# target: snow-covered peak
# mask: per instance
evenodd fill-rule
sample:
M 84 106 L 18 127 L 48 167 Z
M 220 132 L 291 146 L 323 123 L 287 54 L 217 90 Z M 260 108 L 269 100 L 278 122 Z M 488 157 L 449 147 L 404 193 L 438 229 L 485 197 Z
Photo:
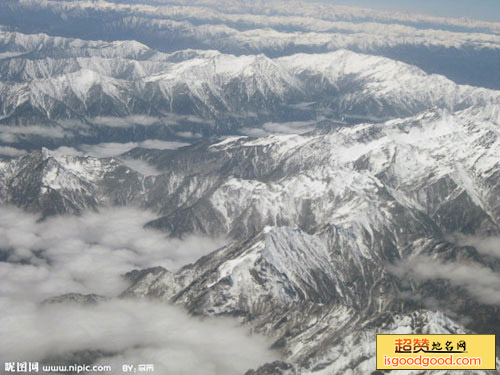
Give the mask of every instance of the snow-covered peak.
M 216 134 L 231 128 L 237 133 L 239 127 L 266 134 L 268 128 L 296 132 L 294 121 L 303 117 L 301 129 L 311 129 L 318 122 L 331 118 L 341 122 L 382 121 L 393 118 L 412 116 L 435 107 L 445 108 L 453 112 L 473 106 L 489 106 L 494 109 L 500 101 L 499 91 L 458 85 L 443 76 L 426 74 L 419 68 L 383 57 L 357 53 L 343 49 L 333 52 L 310 54 L 299 53 L 279 58 L 271 58 L 263 54 L 249 55 L 226 54 L 212 50 L 205 51 L 189 50 L 167 54 L 150 49 L 137 42 L 96 42 L 42 35 L 8 34 L 0 32 L 7 49 L 19 50 L 22 55 L 0 60 L 0 70 L 7 81 L 0 83 L 1 113 L 6 123 L 28 123 L 28 113 L 43 123 L 108 116 L 121 117 L 149 113 L 160 120 L 166 114 L 194 115 L 213 124 L 205 131 Z M 56 45 L 58 53 L 52 52 Z

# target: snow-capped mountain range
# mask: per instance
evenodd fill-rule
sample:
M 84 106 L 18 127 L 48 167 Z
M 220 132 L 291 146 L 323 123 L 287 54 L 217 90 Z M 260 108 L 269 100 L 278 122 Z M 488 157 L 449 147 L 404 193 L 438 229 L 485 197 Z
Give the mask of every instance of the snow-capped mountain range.
M 498 102 L 498 94 L 477 87 L 500 88 L 500 78 L 496 72 L 500 63 L 500 31 L 496 23 L 381 12 L 322 4 L 297 3 L 293 6 L 279 1 L 254 3 L 250 8 L 244 1 L 230 0 L 221 4 L 208 1 L 170 2 L 148 0 L 140 2 L 27 0 L 9 0 L 0 4 L 0 104 L 0 156 L 13 156 L 45 146 L 52 147 L 109 142 L 139 142 L 147 139 L 192 142 L 192 137 L 219 135 L 260 135 L 320 126 L 324 118 L 351 123 L 378 121 L 409 116 L 437 107 L 455 110 L 477 103 Z
M 0 93 L 2 133 L 1 142 L 9 146 L 38 145 L 49 137 L 54 146 L 88 140 L 115 141 L 133 136 L 169 137 L 188 132 L 205 135 L 228 134 L 261 134 L 273 127 L 301 124 L 307 128 L 321 126 L 324 119 L 353 123 L 369 120 L 376 121 L 411 116 L 436 107 L 454 111 L 474 106 L 498 105 L 500 98 L 498 91 L 456 84 L 443 76 L 429 75 L 416 67 L 382 57 L 365 55 L 343 50 L 322 54 L 299 54 L 272 59 L 264 55 L 240 56 L 228 55 L 215 51 L 190 50 L 168 54 L 155 51 L 137 42 L 93 42 L 40 35 L 27 35 L 16 33 L 2 33 L 4 46 L 8 47 L 8 56 L 0 60 Z M 46 136 L 40 126 L 58 133 L 56 137 Z
M 384 12 L 325 4 L 311 4 L 307 2 L 271 1 L 254 2 L 250 5 L 245 1 L 238 0 L 218 1 L 114 1 L 57 1 L 8 0 L 0 3 L 0 22 L 8 30 L 32 34 L 41 32 L 51 35 L 90 40 L 135 40 L 164 52 L 172 52 L 188 48 L 220 51 L 227 54 L 245 55 L 264 53 L 271 57 L 284 56 L 302 52 L 315 53 L 345 49 L 397 59 L 423 68 L 426 72 L 443 74 L 457 82 L 500 89 L 498 77 L 488 73 L 497 69 L 499 62 L 499 24 L 465 19 L 451 19 L 412 14 Z
M 178 239 L 199 235 L 228 239 L 226 245 L 177 270 L 141 264 L 124 275 L 123 290 L 117 295 L 66 293 L 45 300 L 44 304 L 95 304 L 121 298 L 145 299 L 178 305 L 196 317 L 234 317 L 251 332 L 266 335 L 282 359 L 248 371 L 246 375 L 375 375 L 375 334 L 380 333 L 499 333 L 500 261 L 494 245 L 500 236 L 500 25 L 496 23 L 372 11 L 347 7 L 275 0 L 248 3 L 242 0 L 142 0 L 118 1 L 8 0 L 0 3 L 0 206 L 16 206 L 44 220 L 60 215 L 79 215 L 116 206 L 142 208 L 151 213 L 145 227 Z M 0 246 L 0 262 L 9 262 L 10 244 Z M 44 262 L 44 249 L 35 249 L 37 261 Z M 21 256 L 15 265 L 33 265 Z M 82 353 L 62 353 L 73 359 Z
M 499 167 L 499 143 L 498 123 L 465 110 L 452 114 L 441 109 L 400 120 L 314 131 L 301 135 L 268 136 L 263 138 L 239 137 L 204 143 L 174 151 L 136 149 L 120 157 L 140 159 L 162 170 L 160 175 L 146 176 L 130 168 L 119 158 L 97 159 L 90 157 L 66 156 L 45 149 L 0 165 L 2 201 L 49 215 L 57 213 L 74 213 L 107 205 L 138 205 L 155 210 L 161 218 L 148 224 L 179 236 L 192 232 L 214 235 L 230 235 L 234 242 L 175 273 L 161 268 L 131 272 L 128 276 L 131 285 L 123 294 L 127 296 L 160 298 L 185 306 L 193 315 L 235 315 L 255 330 L 275 337 L 275 347 L 280 349 L 288 363 L 278 363 L 271 366 L 290 366 L 300 373 L 364 373 L 374 366 L 374 346 L 370 344 L 354 354 L 347 355 L 350 345 L 373 332 L 458 332 L 463 331 L 494 332 L 498 307 L 477 297 L 473 290 L 442 274 L 444 282 L 437 285 L 416 274 L 398 272 L 406 263 L 419 262 L 449 265 L 459 264 L 497 272 L 499 264 L 475 249 L 451 240 L 449 236 L 457 233 L 490 236 L 500 234 Z

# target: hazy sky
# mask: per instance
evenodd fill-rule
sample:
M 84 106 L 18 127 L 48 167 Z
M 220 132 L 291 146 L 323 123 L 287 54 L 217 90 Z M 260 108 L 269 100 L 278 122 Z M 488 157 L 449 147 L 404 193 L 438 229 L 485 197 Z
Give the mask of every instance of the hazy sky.
M 451 17 L 465 17 L 490 21 L 495 21 L 500 22 L 500 0 L 318 0 L 329 3 L 343 5 L 348 5 L 386 10 L 404 11 Z

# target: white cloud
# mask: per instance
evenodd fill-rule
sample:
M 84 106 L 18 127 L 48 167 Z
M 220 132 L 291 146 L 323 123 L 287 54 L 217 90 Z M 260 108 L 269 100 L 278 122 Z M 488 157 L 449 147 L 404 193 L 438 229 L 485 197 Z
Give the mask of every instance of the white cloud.
M 189 138 L 202 138 L 202 134 L 198 133 L 196 133 L 185 131 L 187 132 L 177 132 L 176 135 L 180 136 L 178 137 Z
M 479 253 L 495 257 L 500 258 L 500 237 L 494 236 L 490 237 L 472 236 L 466 236 L 462 234 L 455 234 L 457 235 L 451 236 L 450 241 L 456 243 L 461 246 L 471 246 L 475 248 Z
M 78 148 L 82 150 L 83 154 L 100 158 L 113 157 L 124 153 L 138 146 L 137 142 L 118 143 L 112 142 L 107 142 L 94 145 L 80 145 Z
M 223 318 L 201 319 L 191 317 L 182 308 L 163 303 L 145 300 L 109 299 L 93 305 L 81 305 L 74 303 L 39 304 L 44 298 L 69 292 L 94 293 L 115 296 L 128 286 L 120 275 L 133 269 L 159 265 L 174 270 L 223 245 L 224 240 L 202 237 L 189 237 L 182 240 L 167 238 L 163 233 L 143 228 L 143 224 L 156 217 L 152 213 L 138 209 L 124 208 L 85 213 L 79 217 L 69 216 L 56 217 L 39 222 L 37 217 L 15 208 L 0 207 L 0 248 L 7 260 L 0 263 L 0 361 L 38 361 L 44 358 L 64 355 L 85 350 L 100 350 L 111 354 L 99 362 L 113 367 L 112 374 L 122 374 L 121 368 L 124 363 L 154 363 L 156 373 L 186 375 L 201 373 L 205 375 L 230 375 L 243 373 L 248 369 L 278 358 L 278 354 L 268 349 L 271 343 L 268 339 L 258 336 L 250 336 L 246 328 L 239 325 L 236 320 Z
M 248 369 L 278 358 L 278 354 L 269 350 L 270 341 L 260 336 L 250 336 L 244 327 L 238 326 L 236 320 L 226 319 L 208 319 L 202 320 L 188 316 L 184 310 L 164 303 L 140 300 L 110 300 L 93 305 L 61 304 L 39 306 L 27 303 L 7 306 L 8 300 L 2 298 L 0 305 L 2 312 L 0 319 L 0 359 L 4 361 L 14 361 L 39 360 L 46 357 L 91 349 L 117 354 L 101 359 L 100 363 L 112 366 L 112 374 L 122 374 L 122 364 L 127 363 L 137 365 L 141 363 L 152 363 L 155 367 L 155 373 L 185 375 L 199 374 L 210 375 L 231 375 L 243 373 Z
M 140 147 L 154 149 L 158 149 L 162 150 L 169 149 L 169 150 L 176 149 L 189 145 L 191 145 L 189 143 L 173 141 L 169 141 L 155 140 L 151 139 L 153 140 L 147 140 L 140 142 L 137 143 L 137 147 Z
M 477 263 L 469 262 L 443 262 L 429 257 L 419 256 L 410 260 L 388 267 L 389 271 L 400 277 L 411 277 L 421 281 L 442 279 L 447 280 L 454 286 L 466 289 L 474 298 L 483 303 L 487 304 L 496 305 L 500 305 L 500 274 L 491 269 Z
M 293 121 L 291 122 L 268 122 L 263 124 L 261 128 L 255 128 L 245 127 L 240 130 L 241 133 L 249 136 L 256 137 L 263 137 L 274 134 L 302 134 L 314 130 L 314 121 Z
M 146 162 L 142 160 L 136 159 L 130 159 L 124 158 L 120 160 L 128 167 L 140 173 L 145 176 L 153 176 L 162 174 L 162 172 L 157 169 L 153 166 Z
M 142 115 L 131 115 L 133 116 L 119 117 L 97 117 L 89 119 L 93 124 L 102 126 L 111 127 L 120 127 L 124 128 L 131 127 L 136 125 L 145 126 L 149 126 L 161 122 L 158 118 Z
M 170 270 L 175 270 L 222 246 L 226 240 L 192 236 L 181 239 L 173 239 L 158 231 L 144 228 L 144 224 L 156 218 L 151 212 L 129 208 L 105 209 L 98 213 L 88 212 L 80 216 L 68 216 L 54 217 L 38 223 L 38 216 L 25 213 L 18 208 L 0 207 L 0 249 L 9 250 L 7 259 L 8 263 L 0 263 L 0 270 L 3 275 L 10 275 L 0 285 L 0 291 L 4 294 L 14 295 L 19 294 L 39 300 L 55 295 L 72 292 L 113 295 L 122 291 L 126 286 L 120 275 L 136 268 L 145 268 L 155 266 L 163 266 Z
M 140 147 L 150 149 L 158 149 L 162 150 L 169 149 L 177 149 L 189 145 L 188 143 L 173 141 L 166 141 L 152 139 L 139 142 L 129 142 L 123 143 L 109 142 L 91 145 L 87 144 L 82 144 L 75 147 L 69 147 L 63 146 L 53 151 L 62 155 L 82 156 L 86 155 L 96 157 L 98 158 L 113 157 L 120 155 L 135 148 Z
M 25 150 L 15 148 L 6 146 L 0 146 L 0 155 L 2 155 L 10 157 L 18 157 L 23 155 L 27 153 L 27 151 Z
M 46 138 L 54 138 L 58 139 L 67 136 L 71 135 L 60 128 L 32 125 L 27 125 L 25 126 L 0 126 L 0 141 L 7 143 L 14 143 L 23 137 L 30 136 L 38 136 Z
M 214 124 L 213 120 L 205 119 L 192 115 L 181 115 L 173 113 L 166 113 L 159 117 L 154 117 L 142 115 L 134 115 L 122 117 L 113 117 L 101 116 L 88 119 L 92 124 L 100 126 L 126 128 L 134 126 L 149 126 L 157 124 L 162 124 L 166 125 L 179 124 L 183 122 L 188 122 L 202 124 Z
M 52 151 L 54 153 L 65 156 L 84 156 L 84 153 L 73 147 L 62 146 Z

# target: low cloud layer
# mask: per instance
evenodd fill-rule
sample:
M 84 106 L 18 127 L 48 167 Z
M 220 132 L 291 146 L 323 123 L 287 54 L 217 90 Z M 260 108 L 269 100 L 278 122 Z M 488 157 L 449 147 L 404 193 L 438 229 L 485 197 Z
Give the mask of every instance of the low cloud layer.
M 260 336 L 249 336 L 245 328 L 238 326 L 236 320 L 226 319 L 208 319 L 202 320 L 188 316 L 182 308 L 150 301 L 112 300 L 92 305 L 62 304 L 50 305 L 18 304 L 14 306 L 8 305 L 1 301 L 2 314 L 0 318 L 0 359 L 4 361 L 31 361 L 78 352 L 88 349 L 97 350 L 113 354 L 99 360 L 99 363 L 112 366 L 112 374 L 122 374 L 122 364 L 154 364 L 155 373 L 185 375 L 199 374 L 210 375 L 231 375 L 244 373 L 247 369 L 278 358 L 278 354 L 269 350 L 270 341 Z
M 168 150 L 173 150 L 190 145 L 190 143 L 175 141 L 167 141 L 155 139 L 151 139 L 138 142 L 126 142 L 122 143 L 116 142 L 108 142 L 96 144 L 82 144 L 74 147 L 62 146 L 53 151 L 63 155 L 84 156 L 91 156 L 99 158 L 114 157 L 122 154 L 138 147 L 149 149 Z M 24 127 L 20 128 L 15 131 L 4 131 L 0 125 L 0 142 L 11 143 L 19 142 L 24 136 L 41 135 L 48 138 L 60 138 L 59 129 L 51 129 L 45 130 L 41 128 L 34 131 L 34 127 Z M 9 146 L 0 146 L 0 157 L 19 157 L 24 155 L 28 152 L 23 149 Z M 182 134 L 187 138 L 188 134 L 191 134 L 191 138 L 197 138 L 196 134 L 186 132 Z
M 99 362 L 113 367 L 112 374 L 122 374 L 122 364 L 154 364 L 155 373 L 185 375 L 200 373 L 207 375 L 229 375 L 244 373 L 247 369 L 277 358 L 277 353 L 269 350 L 271 341 L 259 336 L 249 336 L 248 331 L 235 320 L 214 318 L 201 320 L 190 316 L 180 307 L 154 301 L 109 299 L 90 306 L 73 303 L 39 304 L 45 298 L 70 292 L 102 294 L 111 297 L 116 296 L 127 286 L 120 275 L 133 269 L 160 265 L 173 270 L 193 261 L 224 244 L 225 240 L 202 237 L 189 237 L 182 240 L 167 238 L 163 233 L 142 227 L 156 216 L 150 212 L 131 208 L 107 209 L 99 213 L 89 212 L 78 217 L 66 216 L 39 221 L 37 216 L 12 207 L 0 207 L 0 312 L 0 361 L 38 361 L 45 358 L 67 358 L 69 354 L 87 350 L 96 350 L 108 353 Z
M 470 262 L 444 262 L 428 257 L 419 256 L 389 268 L 390 272 L 400 277 L 410 277 L 420 281 L 446 279 L 454 286 L 464 288 L 474 298 L 482 303 L 492 305 L 500 305 L 500 274 L 497 272 L 478 263 Z
M 137 159 L 135 159 L 121 158 L 122 162 L 128 167 L 138 172 L 144 176 L 154 176 L 162 174 L 162 172 L 157 169 L 156 168 L 145 161 Z
M 280 123 L 276 122 L 268 122 L 262 125 L 262 128 L 251 128 L 247 127 L 240 129 L 243 134 L 255 137 L 263 137 L 274 134 L 302 134 L 314 130 L 315 126 L 314 127 L 315 121 L 297 121 L 293 122 L 284 122 Z
M 102 126 L 111 127 L 118 127 L 125 128 L 134 126 L 138 125 L 143 126 L 148 126 L 159 123 L 160 119 L 153 117 L 142 115 L 132 115 L 134 116 L 116 117 L 96 117 L 89 120 L 94 124 Z
M 40 222 L 37 216 L 25 213 L 19 209 L 0 207 L 0 249 L 4 250 L 5 262 L 0 263 L 0 272 L 4 277 L 0 287 L 1 293 L 25 298 L 28 294 L 32 299 L 40 300 L 55 295 L 69 292 L 90 293 L 113 295 L 120 292 L 125 286 L 120 275 L 136 268 L 145 268 L 155 266 L 162 266 L 170 270 L 175 270 L 186 264 L 191 262 L 223 245 L 225 240 L 191 236 L 181 240 L 167 238 L 162 232 L 143 228 L 144 224 L 156 218 L 151 212 L 131 208 L 109 209 L 96 213 L 86 213 L 80 216 L 70 216 L 56 217 Z
M 491 237 L 471 236 L 467 236 L 460 234 L 458 234 L 452 237 L 451 241 L 456 243 L 461 246 L 471 246 L 475 248 L 481 254 L 495 257 L 500 259 L 500 237 L 495 236 Z
M 24 138 L 34 136 L 46 138 L 56 139 L 60 139 L 66 136 L 71 136 L 64 129 L 52 127 L 34 125 L 16 126 L 5 126 L 1 125 L 0 128 L 0 142 L 9 144 L 18 142 Z
M 166 125 L 178 125 L 185 122 L 201 124 L 213 124 L 215 123 L 211 120 L 192 115 L 181 115 L 173 113 L 166 113 L 161 117 L 154 117 L 142 115 L 136 115 L 121 117 L 109 117 L 101 116 L 87 119 L 88 121 L 95 125 L 106 127 L 112 127 L 127 128 L 137 126 Z
M 121 143 L 111 142 L 96 144 L 95 145 L 83 144 L 76 147 L 70 147 L 62 146 L 55 150 L 55 152 L 65 155 L 86 156 L 86 155 L 100 158 L 113 157 L 120 155 L 135 148 L 140 147 L 149 149 L 172 150 L 189 145 L 188 143 L 172 141 L 165 141 L 152 139 L 139 142 L 131 142 Z
M 18 157 L 23 155 L 26 154 L 26 151 L 24 150 L 11 147 L 7 146 L 0 146 L 0 156 L 14 157 Z

